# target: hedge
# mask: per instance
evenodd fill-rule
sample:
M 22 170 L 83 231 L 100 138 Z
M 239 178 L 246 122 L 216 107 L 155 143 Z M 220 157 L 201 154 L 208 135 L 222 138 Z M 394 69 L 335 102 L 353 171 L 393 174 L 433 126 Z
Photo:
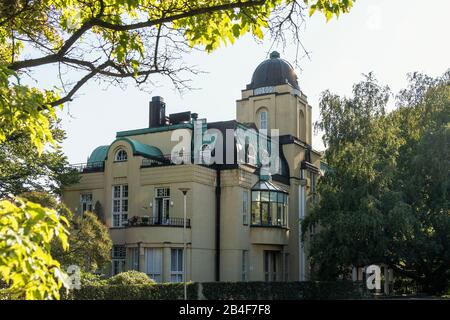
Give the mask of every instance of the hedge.
M 184 299 L 184 288 L 183 283 L 167 283 L 165 284 L 135 285 L 94 285 L 82 286 L 80 289 L 71 291 L 68 296 L 64 294 L 64 299 L 77 300 L 167 300 L 173 300 Z M 187 286 L 188 299 L 197 299 L 197 284 L 192 283 L 188 283 Z
M 311 282 L 221 282 L 199 283 L 188 283 L 187 287 L 188 299 L 194 300 L 198 299 L 217 300 L 221 299 L 228 300 L 237 300 L 260 299 L 269 300 L 273 299 L 277 300 L 298 299 L 359 299 L 371 297 L 361 284 L 349 281 L 325 282 Z M 79 290 L 74 290 L 64 299 L 85 300 L 170 300 L 183 299 L 184 295 L 184 290 L 183 283 L 167 283 L 165 284 L 139 285 L 92 285 L 84 286 Z

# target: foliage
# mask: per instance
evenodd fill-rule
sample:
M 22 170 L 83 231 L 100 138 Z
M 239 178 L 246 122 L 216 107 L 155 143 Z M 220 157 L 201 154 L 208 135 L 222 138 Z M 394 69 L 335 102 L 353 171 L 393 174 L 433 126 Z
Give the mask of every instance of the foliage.
M 107 227 L 100 221 L 94 213 L 86 212 L 81 215 L 75 215 L 62 203 L 55 200 L 50 194 L 42 192 L 29 192 L 22 195 L 29 200 L 40 204 L 43 206 L 56 210 L 59 214 L 67 219 L 70 223 L 69 232 L 70 232 L 69 243 L 69 249 L 65 251 L 58 241 L 52 242 L 51 251 L 52 256 L 64 266 L 75 265 L 79 266 L 83 271 L 90 272 L 94 272 L 107 266 L 110 261 L 110 255 L 112 244 Z
M 122 272 L 108 279 L 107 282 L 108 285 L 120 285 L 124 286 L 131 285 L 146 285 L 155 284 L 154 280 L 150 279 L 146 273 L 140 272 L 133 270 L 129 270 L 131 271 Z
M 89 272 L 94 272 L 102 269 L 109 265 L 111 258 L 110 254 L 112 247 L 112 242 L 109 235 L 108 229 L 97 217 L 94 213 L 86 212 L 81 215 L 75 215 L 71 221 L 70 235 L 69 242 L 70 246 L 69 250 L 65 251 L 56 242 L 52 249 L 52 255 L 65 266 L 72 265 L 77 265 L 83 270 Z
M 47 143 L 54 143 L 49 118 L 55 120 L 55 107 L 72 100 L 75 93 L 91 78 L 110 78 L 118 82 L 124 79 L 135 79 L 138 85 L 145 83 L 151 75 L 160 74 L 169 77 L 178 89 L 187 87 L 186 82 L 179 77 L 178 73 L 196 71 L 184 65 L 182 57 L 193 47 L 211 51 L 223 44 L 233 43 L 235 39 L 249 33 L 259 39 L 263 39 L 265 29 L 276 39 L 284 38 L 287 31 L 291 30 L 297 38 L 304 11 L 309 5 L 311 15 L 315 10 L 324 13 L 327 18 L 349 10 L 354 2 L 350 0 L 337 0 L 329 1 L 319 0 L 297 1 L 293 0 L 245 1 L 215 0 L 172 0 L 168 1 L 146 0 L 43 0 L 39 1 L 9 1 L 0 3 L 0 143 L 6 141 L 7 137 L 17 132 L 26 132 L 40 154 Z M 60 90 L 43 90 L 25 85 L 23 79 L 27 78 L 27 72 L 37 67 L 58 63 L 60 70 L 59 77 L 62 84 Z M 63 74 L 70 70 L 85 73 L 78 80 L 64 79 Z
M 280 300 L 291 299 L 349 299 L 368 298 L 369 296 L 364 286 L 360 283 L 345 281 L 339 281 L 335 282 L 222 282 L 200 283 L 187 283 L 188 299 L 193 300 L 200 299 L 215 300 L 219 299 L 223 300 L 274 299 Z M 183 283 L 167 283 L 163 284 L 141 285 L 100 285 L 82 286 L 81 290 L 76 290 L 71 293 L 70 299 L 79 300 L 150 300 L 183 299 L 184 295 L 183 287 Z
M 70 184 L 78 182 L 79 176 L 77 172 L 69 168 L 67 159 L 64 155 L 59 144 L 64 138 L 64 132 L 59 127 L 59 125 L 49 118 L 52 127 L 51 132 L 54 139 L 58 144 L 54 146 L 46 148 L 40 155 L 35 148 L 30 148 L 32 142 L 29 137 L 25 132 L 18 132 L 12 135 L 9 135 L 4 143 L 0 144 L 0 197 L 5 197 L 9 194 L 20 194 L 25 192 L 34 190 L 41 191 L 47 191 L 55 195 L 60 194 L 63 187 Z
M 283 0 L 260 1 L 256 0 L 241 1 L 219 0 L 172 0 L 168 1 L 150 0 L 59 0 L 17 1 L 0 1 L 0 143 L 3 149 L 17 151 L 12 154 L 20 159 L 15 168 L 10 161 L 2 162 L 0 173 L 3 176 L 15 169 L 19 175 L 17 183 L 0 187 L 5 192 L 24 192 L 19 187 L 39 181 L 33 177 L 42 175 L 33 162 L 29 169 L 34 169 L 28 177 L 19 174 L 27 172 L 19 163 L 23 160 L 30 163 L 50 146 L 56 147 L 57 141 L 51 126 L 56 120 L 55 108 L 71 101 L 76 92 L 91 78 L 109 78 L 117 82 L 129 78 L 134 79 L 138 85 L 146 82 L 150 75 L 159 74 L 169 77 L 177 89 L 187 87 L 186 83 L 177 75 L 182 72 L 197 72 L 183 64 L 182 54 L 194 47 L 212 51 L 222 43 L 230 43 L 248 32 L 260 39 L 264 38 L 263 30 L 269 29 L 274 37 L 283 37 L 285 30 L 290 28 L 297 37 L 305 1 Z M 41 277 L 42 282 L 38 289 L 29 289 L 38 284 L 33 275 L 27 271 L 22 276 L 35 279 L 29 283 L 18 281 L 20 277 L 14 273 L 15 288 L 22 284 L 27 297 L 56 297 L 54 289 L 61 275 L 51 273 L 41 274 L 38 268 L 35 276 Z M 55 80 L 51 90 L 34 87 L 26 84 L 32 71 L 38 67 L 58 64 L 58 77 L 62 87 L 57 89 Z M 351 0 L 333 0 L 330 7 L 322 0 L 313 0 L 305 2 L 327 16 L 348 11 L 352 4 Z M 27 212 L 21 207 L 16 207 L 20 214 L 29 216 L 55 213 L 27 201 L 25 208 L 33 211 Z M 75 70 L 84 73 L 78 80 L 64 79 L 63 75 Z M 88 236 L 100 235 L 100 241 L 106 240 L 101 229 L 91 225 Z M 11 208 L 7 206 L 8 202 L 3 202 L 0 213 L 3 218 Z M 53 232 L 59 225 L 49 225 L 46 229 L 43 221 L 39 226 L 48 232 Z M 27 143 L 34 149 L 26 158 L 23 153 L 23 148 Z M 30 236 L 27 246 L 39 247 L 39 243 L 32 243 L 40 237 Z M 88 214 L 86 220 L 74 221 L 78 226 L 93 220 Z M 48 259 L 41 263 L 42 268 L 53 262 L 51 256 L 44 256 Z M 73 229 L 81 245 L 82 230 Z M 87 268 L 94 268 L 92 261 L 99 257 L 89 257 Z M 0 257 L 7 254 L 8 247 L 0 247 Z M 341 3 L 336 12 L 335 3 Z M 44 157 L 40 164 L 48 163 Z M 85 248 L 80 246 L 75 249 L 81 251 Z M 6 275 L 11 269 L 3 269 Z M 14 179 L 14 175 L 9 177 L 10 182 Z M 63 159 L 56 153 L 54 157 Z M 51 275 L 56 277 L 52 282 Z
M 324 131 L 324 141 L 328 147 L 325 154 L 325 160 L 332 169 L 321 178 L 318 187 L 320 201 L 305 221 L 302 227 L 305 234 L 313 225 L 319 225 L 318 232 L 313 235 L 311 246 L 311 261 L 315 266 L 318 279 L 332 279 L 347 274 L 350 266 L 364 266 L 374 263 L 387 263 L 397 274 L 414 279 L 429 293 L 442 292 L 449 283 L 450 275 L 450 240 L 449 189 L 450 157 L 449 150 L 450 126 L 450 71 L 440 78 L 434 79 L 417 73 L 410 76 L 410 87 L 400 92 L 397 98 L 398 109 L 387 114 L 386 107 L 390 93 L 388 88 L 379 85 L 372 75 L 354 86 L 353 98 L 342 98 L 327 91 L 322 94 L 320 105 L 322 119 L 316 127 Z
M 106 280 L 104 276 L 98 274 L 94 274 L 89 272 L 82 272 L 80 281 L 82 286 L 104 285 L 108 284 L 107 283 Z
M 0 274 L 9 286 L 8 293 L 12 298 L 43 299 L 59 298 L 59 292 L 64 280 L 64 274 L 60 268 L 60 264 L 50 254 L 50 243 L 54 240 L 60 241 L 63 248 L 67 250 L 68 244 L 67 220 L 63 217 L 58 216 L 55 210 L 48 209 L 20 198 L 12 200 L 4 200 L 0 202 Z

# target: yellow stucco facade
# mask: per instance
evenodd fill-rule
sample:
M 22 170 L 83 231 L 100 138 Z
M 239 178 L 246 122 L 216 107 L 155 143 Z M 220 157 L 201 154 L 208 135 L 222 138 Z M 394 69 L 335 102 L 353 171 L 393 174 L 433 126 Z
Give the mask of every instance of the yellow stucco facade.
M 106 272 L 111 274 L 130 269 L 140 270 L 160 282 L 182 281 L 182 273 L 186 270 L 186 280 L 202 282 L 209 281 L 299 281 L 308 279 L 307 244 L 301 243 L 299 222 L 305 216 L 315 188 L 315 182 L 320 174 L 320 154 L 312 149 L 312 109 L 297 85 L 287 82 L 260 88 L 246 87 L 236 105 L 236 121 L 204 125 L 215 129 L 235 128 L 236 123 L 263 129 L 279 129 L 279 154 L 284 160 L 284 171 L 262 179 L 258 164 L 236 160 L 231 164 L 172 164 L 168 156 L 178 142 L 171 139 L 174 130 L 187 130 L 193 139 L 195 134 L 190 121 L 118 133 L 115 141 L 102 149 L 101 156 L 95 155 L 99 166 L 93 166 L 94 152 L 91 156 L 91 165 L 79 168 L 81 175 L 80 182 L 64 189 L 62 200 L 74 213 L 81 214 L 86 210 L 95 210 L 109 228 L 114 245 L 112 266 Z M 183 187 L 188 189 L 186 196 L 186 220 L 184 220 L 184 206 Z M 255 188 L 259 183 L 272 189 Z M 186 255 L 182 249 L 185 242 L 187 247 Z

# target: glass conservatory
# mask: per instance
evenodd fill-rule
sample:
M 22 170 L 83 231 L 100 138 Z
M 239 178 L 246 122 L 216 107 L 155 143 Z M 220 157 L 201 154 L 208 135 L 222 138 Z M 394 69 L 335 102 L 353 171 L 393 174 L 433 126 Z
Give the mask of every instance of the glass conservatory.
M 251 221 L 253 226 L 268 226 L 287 227 L 288 223 L 287 219 L 288 215 L 288 194 L 286 191 L 269 181 L 263 181 L 261 180 L 252 187 L 252 207 L 251 214 L 252 219 Z

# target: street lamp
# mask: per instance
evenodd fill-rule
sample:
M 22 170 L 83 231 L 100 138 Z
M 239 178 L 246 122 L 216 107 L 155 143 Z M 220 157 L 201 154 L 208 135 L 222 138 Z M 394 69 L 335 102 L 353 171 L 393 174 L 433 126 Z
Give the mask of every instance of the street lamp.
M 187 188 L 179 188 L 179 190 L 183 193 L 184 207 L 184 211 L 183 232 L 183 271 L 184 291 L 184 300 L 187 300 L 187 292 L 186 273 L 186 262 L 187 258 L 186 243 L 186 210 L 187 212 L 186 205 L 187 192 L 191 189 Z

